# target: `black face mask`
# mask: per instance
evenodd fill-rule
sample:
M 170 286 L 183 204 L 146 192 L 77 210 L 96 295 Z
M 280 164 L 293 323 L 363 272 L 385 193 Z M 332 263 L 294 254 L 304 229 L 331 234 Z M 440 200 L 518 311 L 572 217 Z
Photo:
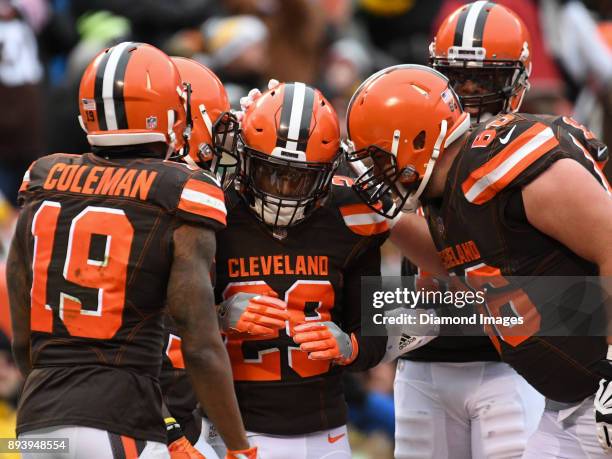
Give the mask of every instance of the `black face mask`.
M 495 63 L 485 61 L 478 66 L 469 66 L 467 61 L 460 65 L 444 60 L 436 60 L 432 66 L 449 78 L 451 85 L 461 100 L 463 108 L 471 114 L 474 121 L 479 122 L 484 114 L 496 115 L 510 111 L 510 99 L 522 89 L 520 82 L 525 70 L 521 63 L 511 61 Z

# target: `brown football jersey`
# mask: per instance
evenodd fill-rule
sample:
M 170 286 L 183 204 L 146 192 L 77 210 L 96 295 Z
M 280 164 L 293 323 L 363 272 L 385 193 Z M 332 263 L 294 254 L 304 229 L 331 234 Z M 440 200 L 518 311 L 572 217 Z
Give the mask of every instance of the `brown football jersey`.
M 55 154 L 38 159 L 26 173 L 20 192 L 22 207 L 17 234 L 31 263 L 31 337 L 33 370 L 26 381 L 18 410 L 17 433 L 58 425 L 77 425 L 93 427 L 144 440 L 165 441 L 158 376 L 162 359 L 164 306 L 173 250 L 172 236 L 175 228 L 186 223 L 206 226 L 214 230 L 224 227 L 226 215 L 223 195 L 214 178 L 204 171 L 191 169 L 185 165 L 151 158 L 107 159 L 89 153 L 82 155 Z
M 380 246 L 388 234 L 387 222 L 360 202 L 350 187 L 351 179 L 336 175 L 328 201 L 301 223 L 287 229 L 285 233 L 276 237 L 258 221 L 242 199 L 232 192 L 225 197 L 228 203 L 228 227 L 217 234 L 216 273 L 215 293 L 218 303 L 238 292 L 246 292 L 275 295 L 287 302 L 290 318 L 286 328 L 269 337 L 254 337 L 247 335 L 230 335 L 226 342 L 232 365 L 237 397 L 247 430 L 275 435 L 298 435 L 341 426 L 347 422 L 347 412 L 342 383 L 342 367 L 323 361 L 310 360 L 291 337 L 296 324 L 311 321 L 334 321 L 347 333 L 355 332 L 358 337 L 360 351 L 357 360 L 348 367 L 358 371 L 378 364 L 385 351 L 386 337 L 360 337 L 361 315 L 360 285 L 362 276 L 380 276 Z
M 486 276 L 498 287 L 510 285 L 507 276 L 598 276 L 597 266 L 573 253 L 557 241 L 540 232 L 528 222 L 523 205 L 521 190 L 557 160 L 571 158 L 586 168 L 609 193 L 609 187 L 598 166 L 598 157 L 590 151 L 595 144 L 588 133 L 570 119 L 520 114 L 499 116 L 475 129 L 451 166 L 442 199 L 425 203 L 425 214 L 433 237 L 446 269 L 458 275 Z M 490 327 L 488 331 L 503 360 L 515 368 L 527 381 L 548 398 L 561 402 L 576 402 L 594 393 L 600 377 L 595 371 L 596 363 L 606 355 L 606 338 L 598 336 L 542 336 L 541 330 L 547 330 L 550 325 L 547 320 L 556 314 L 534 298 L 531 291 L 505 288 L 505 293 L 493 296 L 487 300 L 487 313 L 500 317 L 514 312 L 526 318 L 522 328 Z M 575 298 L 568 294 L 563 300 L 571 302 Z

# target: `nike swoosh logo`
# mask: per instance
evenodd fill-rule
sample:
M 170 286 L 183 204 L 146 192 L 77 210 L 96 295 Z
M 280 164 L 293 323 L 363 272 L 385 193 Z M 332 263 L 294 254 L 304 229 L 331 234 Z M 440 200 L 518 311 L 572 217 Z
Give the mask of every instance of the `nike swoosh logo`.
M 598 160 L 602 160 L 607 154 L 608 147 L 606 145 L 605 147 L 601 147 L 598 149 L 597 158 Z
M 346 435 L 347 434 L 343 433 L 337 436 L 331 436 L 331 434 L 328 434 L 328 442 L 331 443 L 335 443 Z
M 517 125 L 513 126 L 509 133 L 504 137 L 499 139 L 500 143 L 504 145 L 507 144 L 514 131 L 516 127 L 516 126 Z

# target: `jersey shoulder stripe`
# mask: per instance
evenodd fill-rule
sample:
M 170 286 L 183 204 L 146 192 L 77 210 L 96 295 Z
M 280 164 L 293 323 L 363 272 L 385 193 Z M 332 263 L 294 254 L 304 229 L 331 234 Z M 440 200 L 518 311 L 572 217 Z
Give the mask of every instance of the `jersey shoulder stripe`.
M 195 178 L 191 178 L 186 181 L 180 196 L 178 204 L 178 210 L 214 220 L 225 226 L 227 214 L 222 190 L 215 185 Z
M 345 224 L 351 231 L 361 236 L 371 236 L 384 233 L 390 230 L 386 218 L 375 211 L 365 204 L 358 203 L 341 206 L 339 209 Z
M 554 148 L 558 146 L 559 142 L 551 128 L 542 123 L 538 122 L 526 130 L 507 146 L 480 167 L 471 172 L 467 179 L 462 184 L 462 190 L 467 200 L 474 204 L 480 205 L 489 201 L 506 187 L 523 172 L 536 161 Z
M 352 188 L 354 182 L 353 178 L 342 175 L 335 175 L 332 180 L 331 192 L 333 196 L 333 201 L 339 212 L 347 228 L 356 235 L 367 237 L 382 234 L 390 230 L 385 217 L 379 214 L 361 201 Z M 382 208 L 382 203 L 378 205 Z
M 31 180 L 30 175 L 31 170 L 36 162 L 32 162 L 24 174 L 18 193 L 22 193 L 28 190 L 29 185 Z

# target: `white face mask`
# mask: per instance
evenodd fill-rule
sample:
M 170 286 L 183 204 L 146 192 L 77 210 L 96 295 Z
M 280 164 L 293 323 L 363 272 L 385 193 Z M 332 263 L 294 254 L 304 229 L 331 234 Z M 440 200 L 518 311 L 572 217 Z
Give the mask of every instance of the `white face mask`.
M 251 207 L 258 216 L 262 216 L 265 223 L 270 225 L 281 226 L 286 226 L 292 223 L 296 223 L 304 218 L 305 207 L 303 206 L 298 208 L 282 206 L 280 204 L 280 200 L 276 198 L 268 197 L 265 204 L 264 204 L 260 198 L 254 197 L 254 203 Z

